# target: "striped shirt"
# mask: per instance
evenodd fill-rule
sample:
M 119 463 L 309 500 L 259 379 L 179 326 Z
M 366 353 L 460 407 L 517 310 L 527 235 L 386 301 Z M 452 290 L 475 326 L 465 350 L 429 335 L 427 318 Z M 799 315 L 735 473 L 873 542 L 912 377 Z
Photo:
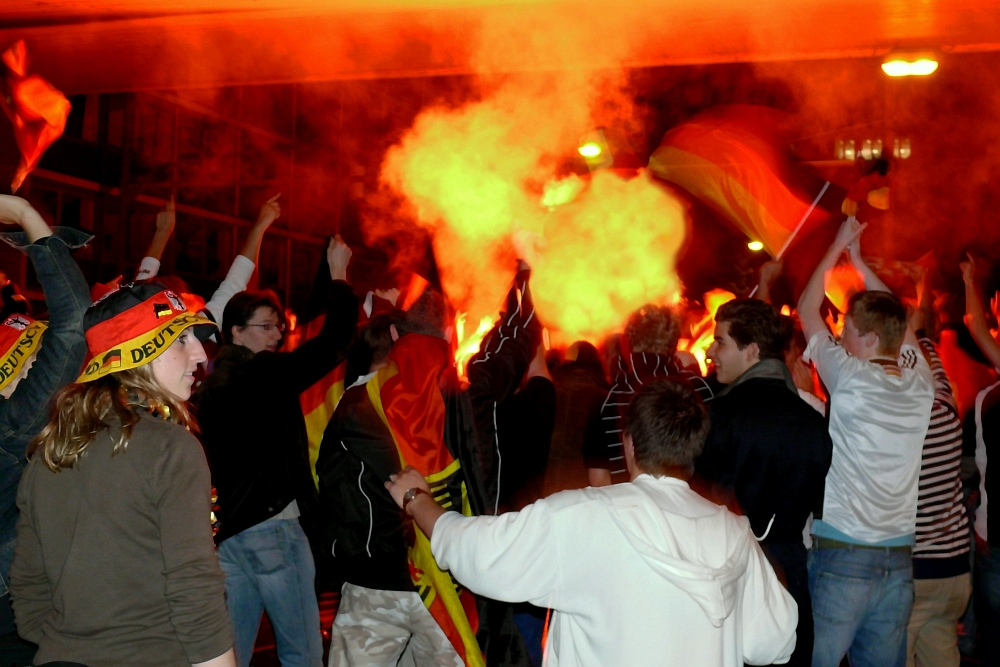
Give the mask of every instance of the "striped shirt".
M 588 433 L 584 448 L 588 468 L 604 468 L 610 470 L 612 483 L 628 481 L 629 477 L 624 458 L 623 437 L 626 410 L 632 397 L 643 385 L 656 380 L 669 378 L 686 382 L 705 402 L 712 400 L 714 393 L 706 381 L 698 375 L 681 367 L 672 356 L 649 353 L 631 353 L 628 357 L 620 356 L 616 360 L 617 369 L 615 381 L 601 407 L 600 416 L 600 426 Z
M 923 448 L 919 480 L 916 528 L 916 545 L 913 553 L 914 559 L 946 559 L 964 556 L 970 549 L 968 520 L 963 502 L 960 476 L 963 432 L 950 382 L 932 342 L 922 337 L 919 342 L 929 359 L 935 383 L 935 395 L 928 429 Z

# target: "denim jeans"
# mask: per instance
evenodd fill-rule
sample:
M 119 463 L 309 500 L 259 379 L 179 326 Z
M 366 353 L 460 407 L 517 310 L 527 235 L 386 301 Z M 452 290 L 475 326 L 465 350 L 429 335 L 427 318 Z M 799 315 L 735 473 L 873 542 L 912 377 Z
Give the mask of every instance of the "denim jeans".
M 233 630 L 237 665 L 248 667 L 251 659 L 262 613 L 266 611 L 274 631 L 279 659 L 283 667 L 322 667 L 322 643 L 318 605 L 314 587 L 315 567 L 308 540 L 297 519 L 272 519 L 259 524 L 223 541 L 218 549 L 219 563 L 226 577 L 225 584 L 228 608 Z
M 979 645 L 980 663 L 982 667 L 1000 667 L 1000 549 L 979 546 L 976 551 L 974 583 L 975 615 L 979 633 Z
M 852 667 L 905 667 L 907 628 L 914 601 L 911 552 L 864 548 L 814 548 L 809 555 L 808 568 L 814 627 L 813 667 L 838 667 L 846 654 Z

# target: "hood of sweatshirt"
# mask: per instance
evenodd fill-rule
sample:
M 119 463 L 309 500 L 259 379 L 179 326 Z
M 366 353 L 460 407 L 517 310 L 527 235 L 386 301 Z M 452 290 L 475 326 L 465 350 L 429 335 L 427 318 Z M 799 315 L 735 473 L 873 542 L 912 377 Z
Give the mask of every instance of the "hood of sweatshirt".
M 747 567 L 751 547 L 751 534 L 747 520 L 700 497 L 683 480 L 642 475 L 629 484 L 621 484 L 603 489 L 586 489 L 589 495 L 614 508 L 609 514 L 632 546 L 652 570 L 688 594 L 699 604 L 715 627 L 720 627 L 733 610 L 738 596 L 737 584 Z

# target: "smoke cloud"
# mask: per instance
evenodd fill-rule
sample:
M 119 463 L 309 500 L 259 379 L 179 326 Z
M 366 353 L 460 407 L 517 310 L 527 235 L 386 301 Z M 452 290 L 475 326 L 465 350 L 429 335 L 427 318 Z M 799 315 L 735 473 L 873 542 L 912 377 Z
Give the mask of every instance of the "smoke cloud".
M 636 115 L 630 97 L 623 93 L 623 69 L 575 70 L 572 64 L 589 60 L 579 52 L 599 44 L 604 58 L 626 59 L 626 44 L 600 43 L 592 21 L 564 22 L 526 31 L 525 26 L 486 26 L 481 35 L 479 98 L 457 108 L 430 107 L 422 111 L 404 137 L 385 154 L 380 180 L 403 210 L 387 211 L 384 206 L 364 220 L 370 242 L 394 234 L 403 226 L 400 217 L 410 217 L 430 233 L 444 288 L 455 307 L 474 322 L 495 313 L 508 286 L 517 254 L 515 238 L 535 247 L 533 291 L 541 315 L 559 343 L 582 338 L 593 340 L 618 328 L 627 314 L 648 301 L 671 302 L 678 298 L 679 286 L 673 263 L 685 237 L 686 207 L 670 190 L 652 180 L 644 171 L 604 170 L 580 177 L 570 174 L 583 163 L 575 153 L 581 137 L 598 127 L 628 127 Z M 545 62 L 562 61 L 567 67 L 561 71 L 494 75 L 488 58 L 498 58 L 506 49 L 535 50 Z M 543 194 L 560 182 L 570 190 L 583 188 L 575 198 L 559 207 L 542 205 Z

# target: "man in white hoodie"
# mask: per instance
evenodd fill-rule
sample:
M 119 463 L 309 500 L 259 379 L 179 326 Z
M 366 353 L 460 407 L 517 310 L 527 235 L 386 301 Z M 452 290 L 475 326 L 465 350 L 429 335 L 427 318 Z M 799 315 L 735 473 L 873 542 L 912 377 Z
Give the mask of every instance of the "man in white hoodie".
M 624 452 L 632 483 L 561 492 L 516 512 L 497 516 L 466 517 L 438 506 L 424 477 L 409 467 L 385 484 L 397 502 L 431 540 L 432 551 L 440 566 L 475 593 L 507 602 L 527 601 L 555 610 L 547 648 L 547 665 L 696 665 L 700 667 L 733 667 L 787 662 L 794 648 L 797 608 L 791 596 L 783 589 L 749 529 L 748 521 L 698 496 L 687 484 L 708 429 L 708 417 L 703 404 L 691 389 L 675 381 L 665 380 L 643 386 L 628 407 Z

